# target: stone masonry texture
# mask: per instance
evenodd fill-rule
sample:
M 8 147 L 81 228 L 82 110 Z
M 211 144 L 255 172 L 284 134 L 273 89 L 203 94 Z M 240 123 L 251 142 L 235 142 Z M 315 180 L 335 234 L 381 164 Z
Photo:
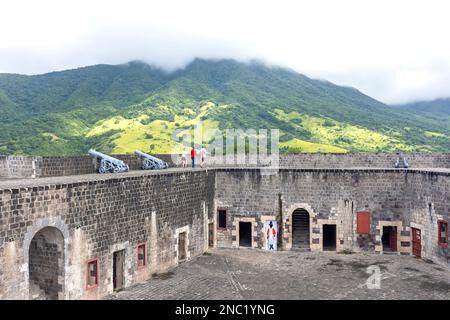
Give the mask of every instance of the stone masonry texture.
M 317 253 L 323 251 L 324 225 L 336 225 L 336 252 L 385 253 L 382 241 L 384 227 L 396 227 L 397 255 L 412 255 L 412 227 L 421 231 L 420 248 L 421 258 L 448 268 L 450 264 L 448 247 L 438 244 L 438 221 L 450 221 L 450 169 L 442 165 L 437 169 L 429 162 L 424 161 L 429 167 L 402 169 L 369 167 L 355 168 L 322 168 L 318 162 L 306 163 L 303 155 L 296 159 L 290 155 L 290 161 L 303 164 L 296 168 L 289 166 L 277 169 L 250 167 L 216 167 L 195 170 L 174 168 L 154 171 L 138 171 L 139 163 L 130 155 L 128 160 L 133 171 L 116 174 L 79 174 L 89 167 L 88 163 L 77 167 L 85 159 L 70 157 L 70 173 L 61 167 L 53 170 L 59 174 L 39 174 L 45 167 L 38 165 L 45 158 L 36 159 L 36 178 L 26 175 L 26 179 L 16 176 L 0 180 L 0 299 L 99 299 L 113 292 L 113 252 L 121 251 L 125 254 L 123 282 L 126 288 L 163 274 L 178 265 L 183 252 L 188 261 L 199 256 L 208 249 L 210 241 L 209 225 L 213 223 L 212 246 L 222 248 L 240 248 L 239 222 L 250 223 L 250 250 L 265 249 L 264 222 L 270 220 L 278 221 L 278 251 L 292 251 L 293 223 L 293 212 L 298 209 L 306 210 L 310 220 L 310 251 Z M 361 235 L 356 232 L 356 216 L 359 211 L 370 212 L 370 234 Z M 226 211 L 226 227 L 218 229 L 217 214 L 219 209 Z M 144 245 L 146 266 L 138 266 L 138 245 Z M 57 166 L 58 159 L 47 158 L 48 167 Z M 22 163 L 27 168 L 26 160 L 18 158 L 15 163 Z M 88 270 L 88 261 L 99 269 Z M 437 154 L 432 161 L 445 156 Z M 186 238 L 182 243 L 180 234 L 184 234 Z M 381 163 L 377 155 L 373 162 Z
M 314 233 L 316 227 L 321 230 L 319 222 L 337 224 L 337 241 L 343 252 L 346 249 L 360 251 L 375 249 L 377 231 L 377 227 L 381 222 L 400 224 L 398 242 L 405 242 L 409 245 L 403 252 L 410 254 L 410 225 L 415 224 L 422 229 L 422 257 L 434 258 L 445 264 L 449 262 L 449 249 L 438 247 L 437 220 L 449 221 L 450 203 L 450 171 L 444 172 L 384 169 L 280 169 L 276 174 L 262 175 L 260 169 L 216 169 L 216 206 L 227 211 L 227 225 L 231 226 L 225 230 L 217 230 L 218 247 L 230 247 L 235 239 L 232 221 L 244 217 L 256 218 L 257 224 L 256 240 L 261 248 L 264 242 L 262 216 L 276 216 L 280 209 L 280 196 L 283 227 L 283 248 L 290 249 L 290 228 L 293 210 L 300 208 L 308 210 L 311 216 L 312 241 L 316 237 Z M 369 211 L 371 219 L 369 243 L 360 238 L 355 229 L 357 211 Z M 312 246 L 311 249 L 321 250 L 321 246 Z
M 20 178 L 61 176 L 87 174 L 95 172 L 94 162 L 88 154 L 83 156 L 65 156 L 55 157 L 45 156 L 41 157 L 21 156 L 0 156 L 0 178 Z M 300 154 L 280 154 L 278 164 L 282 168 L 343 168 L 360 167 L 393 168 L 398 156 L 392 153 L 346 153 L 342 154 L 302 153 Z M 409 164 L 410 168 L 450 168 L 450 153 L 409 153 L 404 155 Z M 268 156 L 260 156 L 256 158 L 243 155 L 237 155 L 230 158 L 227 163 L 219 162 L 215 157 L 208 158 L 209 165 L 220 167 L 227 166 L 234 167 L 238 166 L 243 167 L 253 166 L 258 167 L 268 165 Z M 133 154 L 126 154 L 122 155 L 111 155 L 128 164 L 131 170 L 140 170 L 140 162 L 137 156 Z M 153 155 L 167 162 L 171 168 L 179 164 L 179 155 L 161 154 Z
M 188 249 L 191 257 L 200 254 L 204 251 L 203 234 L 203 223 L 204 211 L 213 212 L 214 173 L 206 170 L 194 172 L 168 172 L 158 174 L 110 176 L 92 175 L 92 180 L 79 182 L 75 175 L 67 183 L 59 184 L 56 179 L 50 184 L 0 190 L 0 299 L 28 299 L 30 290 L 29 277 L 49 269 L 34 253 L 57 259 L 58 250 L 42 237 L 39 231 L 44 228 L 55 228 L 61 231 L 64 237 L 64 279 L 59 279 L 60 285 L 64 284 L 64 299 L 90 299 L 99 298 L 112 290 L 112 253 L 116 250 L 126 250 L 126 259 L 129 264 L 125 274 L 125 283 L 129 285 L 176 264 L 174 230 L 186 226 L 191 229 Z M 99 286 L 92 289 L 86 289 L 87 261 L 92 259 L 99 259 Z M 148 256 L 154 259 L 151 266 L 137 270 L 137 245 L 146 242 Z M 152 213 L 156 214 L 156 226 L 152 226 Z M 28 272 L 38 268 L 38 272 Z

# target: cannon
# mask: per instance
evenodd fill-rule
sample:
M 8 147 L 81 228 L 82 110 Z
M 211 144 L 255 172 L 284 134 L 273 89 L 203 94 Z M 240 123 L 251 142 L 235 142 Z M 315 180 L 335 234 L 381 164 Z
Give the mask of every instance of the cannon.
M 409 165 L 407 161 L 405 156 L 401 153 L 397 153 L 397 159 L 395 163 L 395 168 L 408 168 L 409 166 Z
M 164 169 L 168 168 L 168 163 L 160 159 L 142 152 L 137 150 L 136 149 L 135 153 L 142 161 L 142 168 L 143 170 Z
M 127 164 L 120 160 L 102 153 L 91 149 L 88 153 L 95 159 L 96 159 L 98 167 L 98 172 L 101 173 L 108 173 L 106 172 L 112 173 L 125 172 L 129 171 L 129 167 Z

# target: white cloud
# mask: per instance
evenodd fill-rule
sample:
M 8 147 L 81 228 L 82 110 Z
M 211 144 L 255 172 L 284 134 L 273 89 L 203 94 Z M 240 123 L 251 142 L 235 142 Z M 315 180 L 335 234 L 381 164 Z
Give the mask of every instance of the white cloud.
M 353 86 L 378 99 L 390 103 L 450 96 L 450 43 L 447 39 L 450 26 L 448 1 L 401 1 L 320 0 L 316 1 L 213 1 L 209 0 L 193 1 L 110 1 L 2 0 L 0 4 L 0 72 L 12 72 L 32 74 L 99 63 L 119 63 L 139 59 L 170 69 L 181 67 L 195 57 L 217 58 L 231 57 L 243 60 L 255 58 L 290 67 L 315 78 L 324 78 L 340 84 Z

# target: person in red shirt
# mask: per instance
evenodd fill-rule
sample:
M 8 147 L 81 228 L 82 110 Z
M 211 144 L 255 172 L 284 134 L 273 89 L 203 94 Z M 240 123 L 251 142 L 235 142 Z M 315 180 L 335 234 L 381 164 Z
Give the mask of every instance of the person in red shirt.
M 192 168 L 195 168 L 195 163 L 196 151 L 194 147 L 191 150 L 191 156 L 192 164 Z

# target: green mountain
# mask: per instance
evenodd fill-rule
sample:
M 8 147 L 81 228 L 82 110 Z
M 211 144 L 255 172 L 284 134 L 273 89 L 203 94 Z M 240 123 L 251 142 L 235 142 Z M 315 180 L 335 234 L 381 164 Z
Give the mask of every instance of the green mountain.
M 140 62 L 133 62 L 121 65 L 100 65 L 33 76 L 0 74 L 0 154 L 66 155 L 73 154 L 84 154 L 91 148 L 110 153 L 132 152 L 137 149 L 157 153 L 169 153 L 179 146 L 172 136 L 175 129 L 190 131 L 201 120 L 204 129 L 227 128 L 280 129 L 282 150 L 293 152 L 402 151 L 450 151 L 450 117 L 439 117 L 414 110 L 389 107 L 352 88 L 338 86 L 326 81 L 314 80 L 288 69 L 266 66 L 260 63 L 242 63 L 231 60 L 210 60 L 196 59 L 183 69 L 170 73 Z M 211 141 L 212 137 L 207 135 L 206 140 Z
M 421 112 L 447 116 L 450 116 L 450 98 L 443 98 L 430 101 L 420 101 L 407 104 L 398 105 L 394 105 L 394 107 L 401 109 Z

